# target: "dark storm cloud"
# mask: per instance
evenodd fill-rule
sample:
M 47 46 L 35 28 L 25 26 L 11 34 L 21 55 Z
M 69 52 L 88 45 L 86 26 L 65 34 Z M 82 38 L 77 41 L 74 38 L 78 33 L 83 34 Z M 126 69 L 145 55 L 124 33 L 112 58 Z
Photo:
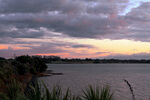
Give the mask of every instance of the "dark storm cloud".
M 88 0 L 1 0 L 0 3 L 0 23 L 5 26 L 10 25 L 14 26 L 20 30 L 23 30 L 27 28 L 35 28 L 44 27 L 54 31 L 69 35 L 69 36 L 78 37 L 99 38 L 101 35 L 119 33 L 123 33 L 123 31 L 119 29 L 121 28 L 119 27 L 124 27 L 123 20 L 121 17 L 117 17 L 118 9 L 117 7 L 118 3 L 122 3 L 121 0 L 116 0 L 119 2 L 115 2 L 111 0 L 96 0 L 92 1 Z M 45 35 L 41 33 L 30 33 L 32 38 L 34 38 L 35 34 L 38 34 L 35 36 L 43 35 Z M 13 33 L 6 33 L 2 31 L 1 33 L 9 36 Z M 19 33 L 20 34 L 22 34 L 18 31 L 12 36 L 17 37 Z M 19 36 L 26 37 L 31 37 L 27 35 L 29 33 L 25 31 L 24 33 L 28 36 L 22 35 Z
M 43 14 L 14 14 L 16 15 L 9 14 L 6 16 L 1 16 L 0 18 L 0 22 L 4 24 L 4 25 L 9 24 L 11 24 L 17 27 L 18 28 L 34 28 L 45 27 L 53 30 L 56 32 L 60 32 L 71 36 L 78 37 L 95 37 L 100 35 L 116 33 L 120 32 L 122 31 L 118 28 L 121 27 L 122 27 L 122 23 L 119 23 L 123 20 L 121 18 L 108 20 L 110 19 L 106 18 L 103 18 L 100 14 L 99 16 L 95 15 L 87 14 L 83 14 L 79 15 L 71 16 L 64 14 L 56 14 L 50 13 L 52 14 L 46 14 L 46 15 L 42 13 Z
M 69 12 L 73 11 L 74 12 L 81 12 L 79 11 L 83 9 L 84 2 L 82 5 L 82 2 L 84 1 L 74 0 L 76 1 L 70 0 L 1 0 L 0 3 L 1 3 L 0 6 L 1 9 L 0 10 L 1 13 L 35 13 L 49 11 L 54 11 Z
M 125 3 L 129 1 L 127 0 L 114 0 L 116 1 L 110 0 L 0 0 L 0 13 L 36 13 L 50 11 L 59 11 L 63 13 L 77 13 L 88 12 L 107 13 L 107 14 L 111 12 L 112 14 L 112 8 L 115 8 L 116 4 Z
M 150 21 L 149 15 L 150 11 L 149 9 L 150 7 L 150 2 L 144 2 L 146 3 L 142 3 L 141 6 L 137 7 L 139 8 L 134 8 L 131 12 L 126 15 L 126 19 L 128 19 L 128 21 L 132 21 L 129 23 L 133 24 L 131 23 L 138 22 L 136 23 L 141 22 L 145 22 Z M 136 16 L 133 16 L 134 15 Z
M 85 38 L 83 37 L 92 38 L 110 38 L 115 39 L 120 38 L 140 40 L 145 40 L 142 38 L 146 37 L 145 41 L 149 41 L 148 35 L 149 31 L 150 19 L 148 14 L 149 14 L 150 3 L 147 2 L 142 4 L 140 7 L 134 9 L 126 15 L 124 16 L 118 16 L 119 12 L 124 11 L 122 10 L 128 6 L 124 5 L 128 3 L 128 0 L 92 0 L 94 1 L 88 0 L 0 0 L 0 24 L 1 22 L 0 29 L 1 37 L 5 37 L 6 36 L 16 38 L 16 37 L 25 38 L 35 38 L 46 35 L 42 32 L 28 32 L 26 31 L 30 28 L 34 28 L 39 30 L 40 27 L 44 27 L 55 32 L 59 32 L 74 37 L 78 37 Z M 11 32 L 13 31 L 7 31 L 7 27 L 10 29 L 12 26 L 17 28 L 18 30 Z M 11 24 L 11 27 L 7 26 Z M 143 36 L 140 35 L 142 32 Z
M 8 37 L 15 38 L 36 38 L 40 37 L 44 35 L 44 33 L 43 33 L 39 30 L 34 29 L 30 28 L 25 28 L 21 29 L 11 26 L 1 26 L 0 29 L 0 37 L 3 38 L 7 37 L 8 39 Z
M 128 15 L 123 16 L 123 18 L 127 24 L 126 28 L 122 31 L 124 31 L 124 34 L 118 33 L 120 34 L 112 34 L 114 35 L 106 34 L 107 35 L 101 37 L 105 38 L 116 39 L 128 39 L 137 41 L 141 41 L 150 42 L 150 27 L 149 29 L 150 23 L 150 19 L 149 15 L 150 11 L 149 8 L 150 10 L 150 2 L 145 2 L 147 3 L 142 3 L 141 6 L 140 6 L 136 8 L 132 9 L 132 11 L 127 14 Z
M 150 2 L 145 2 L 147 3 L 144 3 L 140 6 L 139 7 L 134 9 L 129 13 L 125 16 L 125 20 L 129 23 L 128 26 L 128 32 L 125 36 L 126 38 L 131 39 L 142 41 L 150 41 L 150 27 L 149 29 L 150 23 L 150 19 L 149 15 L 150 11 L 149 8 L 150 10 Z

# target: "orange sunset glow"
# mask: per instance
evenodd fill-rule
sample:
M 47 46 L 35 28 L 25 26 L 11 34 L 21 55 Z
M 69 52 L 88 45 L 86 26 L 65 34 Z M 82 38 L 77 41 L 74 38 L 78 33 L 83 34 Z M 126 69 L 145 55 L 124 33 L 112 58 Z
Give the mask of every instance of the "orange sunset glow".
M 67 37 L 60 40 L 59 38 L 54 38 L 59 41 L 54 41 L 57 42 L 66 43 L 66 42 L 70 44 L 77 44 L 84 45 L 88 45 L 91 47 L 85 47 L 83 46 L 75 48 L 67 45 L 65 46 L 60 46 L 54 47 L 57 49 L 65 51 L 61 53 L 34 53 L 31 55 L 37 55 L 50 56 L 50 55 L 63 57 L 64 58 L 79 58 L 77 57 L 84 58 L 103 58 L 112 55 L 129 55 L 142 53 L 146 53 L 146 54 L 150 53 L 150 43 L 148 42 L 137 41 L 131 40 L 121 39 L 123 40 L 115 40 L 105 39 L 101 40 L 97 39 L 87 39 L 89 38 L 83 39 L 73 38 L 71 39 Z M 1 45 L 1 49 L 6 49 L 11 48 L 15 50 L 20 50 L 22 49 L 27 50 L 31 48 L 27 47 L 23 47 L 18 45 L 19 46 L 15 46 Z M 31 42 L 38 41 L 41 43 L 45 43 L 46 42 L 51 43 L 51 41 L 48 41 L 50 39 L 23 39 L 24 42 L 29 41 Z M 37 47 L 37 48 L 41 45 L 36 45 L 34 44 L 30 46 Z M 46 49 L 51 49 L 50 47 Z M 52 38 L 51 40 L 53 40 Z M 26 46 L 28 46 L 27 44 Z

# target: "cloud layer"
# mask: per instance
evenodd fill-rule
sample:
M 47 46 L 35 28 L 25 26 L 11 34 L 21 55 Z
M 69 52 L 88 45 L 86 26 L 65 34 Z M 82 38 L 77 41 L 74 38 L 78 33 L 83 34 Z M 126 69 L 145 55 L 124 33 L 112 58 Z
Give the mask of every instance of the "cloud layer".
M 122 20 L 125 20 L 123 18 L 117 15 L 120 10 L 122 7 L 118 6 L 118 5 L 126 2 L 120 2 L 120 0 L 117 0 L 117 2 L 115 2 L 111 0 L 97 0 L 93 1 L 85 0 L 12 0 L 1 0 L 0 3 L 0 17 L 1 27 L 12 27 L 19 28 L 15 35 L 20 34 L 19 30 L 31 28 L 39 29 L 40 27 L 44 27 L 50 29 L 51 31 L 58 32 L 69 35 L 69 36 L 78 37 L 83 37 L 94 38 L 102 36 L 100 35 L 110 34 L 123 33 L 122 28 L 126 26 L 126 23 Z M 9 35 L 8 36 L 13 33 L 4 33 Z M 42 35 L 37 33 L 37 37 L 38 35 Z M 2 30 L 2 32 L 4 31 L 6 30 Z M 23 33 L 29 34 L 25 32 Z M 32 38 L 32 33 L 31 36 Z
M 59 44 L 58 42 L 54 44 L 56 41 L 51 40 L 53 39 L 57 37 L 61 40 L 65 37 L 76 38 L 82 38 L 105 39 L 128 39 L 138 41 L 143 41 L 150 42 L 150 28 L 149 30 L 150 22 L 149 12 L 150 6 L 150 2 L 140 2 L 140 6 L 136 7 L 131 7 L 132 5 L 129 6 L 130 0 L 0 0 L 0 44 L 18 45 L 21 44 L 26 46 L 30 48 L 30 52 L 28 51 L 29 54 L 38 53 L 55 53 L 49 50 L 56 52 L 58 48 L 58 52 L 65 52 L 60 50 L 59 46 L 66 46 L 70 47 L 67 52 L 72 48 L 77 48 L 75 49 L 84 48 L 92 48 L 92 45 L 87 45 L 71 43 L 67 43 Z M 28 43 L 21 40 L 22 39 L 30 39 L 48 39 L 52 41 L 46 44 L 42 42 L 35 43 L 33 42 Z M 120 14 L 127 10 L 129 11 L 123 15 Z M 40 46 L 38 48 L 34 46 L 30 46 L 35 44 Z M 9 48 L 8 52 L 15 52 L 10 50 Z M 15 40 L 20 39 L 19 42 Z M 41 52 L 46 50 L 44 49 L 48 50 L 45 52 Z M 19 50 L 22 52 L 24 51 Z

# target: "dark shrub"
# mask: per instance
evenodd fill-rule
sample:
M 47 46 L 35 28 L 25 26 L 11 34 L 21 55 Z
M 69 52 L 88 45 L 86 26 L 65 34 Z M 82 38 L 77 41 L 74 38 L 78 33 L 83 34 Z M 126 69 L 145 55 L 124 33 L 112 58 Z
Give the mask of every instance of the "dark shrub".
M 37 72 L 35 67 L 31 67 L 29 70 L 31 74 L 36 74 Z
M 15 71 L 12 64 L 10 62 L 4 61 L 6 62 L 0 62 L 0 80 L 1 80 L 5 83 L 10 80 Z M 0 84 L 2 83 L 1 81 Z
M 0 56 L 0 61 L 7 60 L 5 58 L 1 57 Z
M 47 67 L 47 66 L 42 59 L 38 57 L 34 57 L 33 60 L 34 58 L 34 65 L 35 67 L 37 72 L 42 72 L 46 71 Z
M 26 64 L 27 63 L 32 64 L 33 62 L 33 61 L 32 57 L 31 57 L 27 55 L 23 55 L 25 56 L 20 56 L 15 58 L 15 60 L 21 63 Z
M 35 66 L 35 62 L 33 58 L 27 55 L 23 55 L 25 56 L 20 56 L 15 58 L 15 60 L 23 65 L 22 67 L 24 68 L 21 70 L 21 66 L 19 67 L 20 66 L 16 67 L 19 68 L 18 71 L 19 69 L 21 73 L 27 71 L 24 69 L 27 67 L 29 72 L 33 74 L 37 73 Z M 25 63 L 26 66 L 24 66 Z M 23 72 L 21 72 L 21 71 L 22 71 Z
M 12 63 L 14 67 L 16 70 L 16 71 L 19 75 L 23 75 L 29 71 L 29 66 L 28 68 L 29 64 L 24 64 L 17 61 L 13 61 Z
M 0 67 L 4 67 L 5 63 L 6 64 L 8 63 L 5 61 L 0 60 Z
M 17 65 L 16 68 L 17 66 L 17 71 L 19 75 L 23 75 L 27 73 L 28 72 L 28 68 L 26 64 L 21 64 L 23 65 Z
M 15 58 L 15 60 L 23 64 L 27 64 L 29 69 L 32 74 L 34 74 L 38 72 L 42 72 L 46 71 L 47 67 L 47 66 L 44 61 L 43 61 L 41 57 L 37 56 L 35 56 L 31 57 L 27 55 L 28 56 L 20 56 Z M 23 68 L 27 68 L 24 66 L 22 66 Z M 20 67 L 18 68 L 21 68 L 21 65 Z M 24 71 L 26 70 L 21 70 Z
M 100 63 L 100 60 L 99 59 L 95 59 L 93 63 L 96 63 L 94 64 L 99 63 Z
M 41 57 L 35 56 L 31 57 L 27 55 L 28 56 L 20 56 L 15 58 L 16 61 L 19 62 L 19 63 L 15 65 L 21 75 L 22 72 L 22 74 L 26 73 L 27 69 L 27 66 L 28 68 L 30 72 L 30 73 L 34 74 L 38 72 L 42 72 L 46 71 L 47 67 L 47 66 L 44 62 Z

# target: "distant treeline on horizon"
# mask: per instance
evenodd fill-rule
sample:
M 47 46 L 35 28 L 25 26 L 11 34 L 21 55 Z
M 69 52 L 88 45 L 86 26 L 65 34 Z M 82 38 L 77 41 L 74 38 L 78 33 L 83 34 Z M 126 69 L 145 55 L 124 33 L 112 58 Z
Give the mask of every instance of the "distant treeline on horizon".
M 99 59 L 85 58 L 86 59 L 75 58 L 69 59 L 71 58 L 62 58 L 58 56 L 39 56 L 35 55 L 35 57 L 38 57 L 46 63 L 55 64 L 77 64 L 75 63 L 84 64 L 93 63 L 97 64 L 101 63 L 99 64 L 104 63 L 150 63 L 150 59 L 143 59 L 139 60 L 135 59 L 123 59 L 125 60 L 119 59 Z M 1 57 L 0 56 L 0 60 L 5 60 L 5 58 Z M 7 59 L 10 60 L 12 59 Z

